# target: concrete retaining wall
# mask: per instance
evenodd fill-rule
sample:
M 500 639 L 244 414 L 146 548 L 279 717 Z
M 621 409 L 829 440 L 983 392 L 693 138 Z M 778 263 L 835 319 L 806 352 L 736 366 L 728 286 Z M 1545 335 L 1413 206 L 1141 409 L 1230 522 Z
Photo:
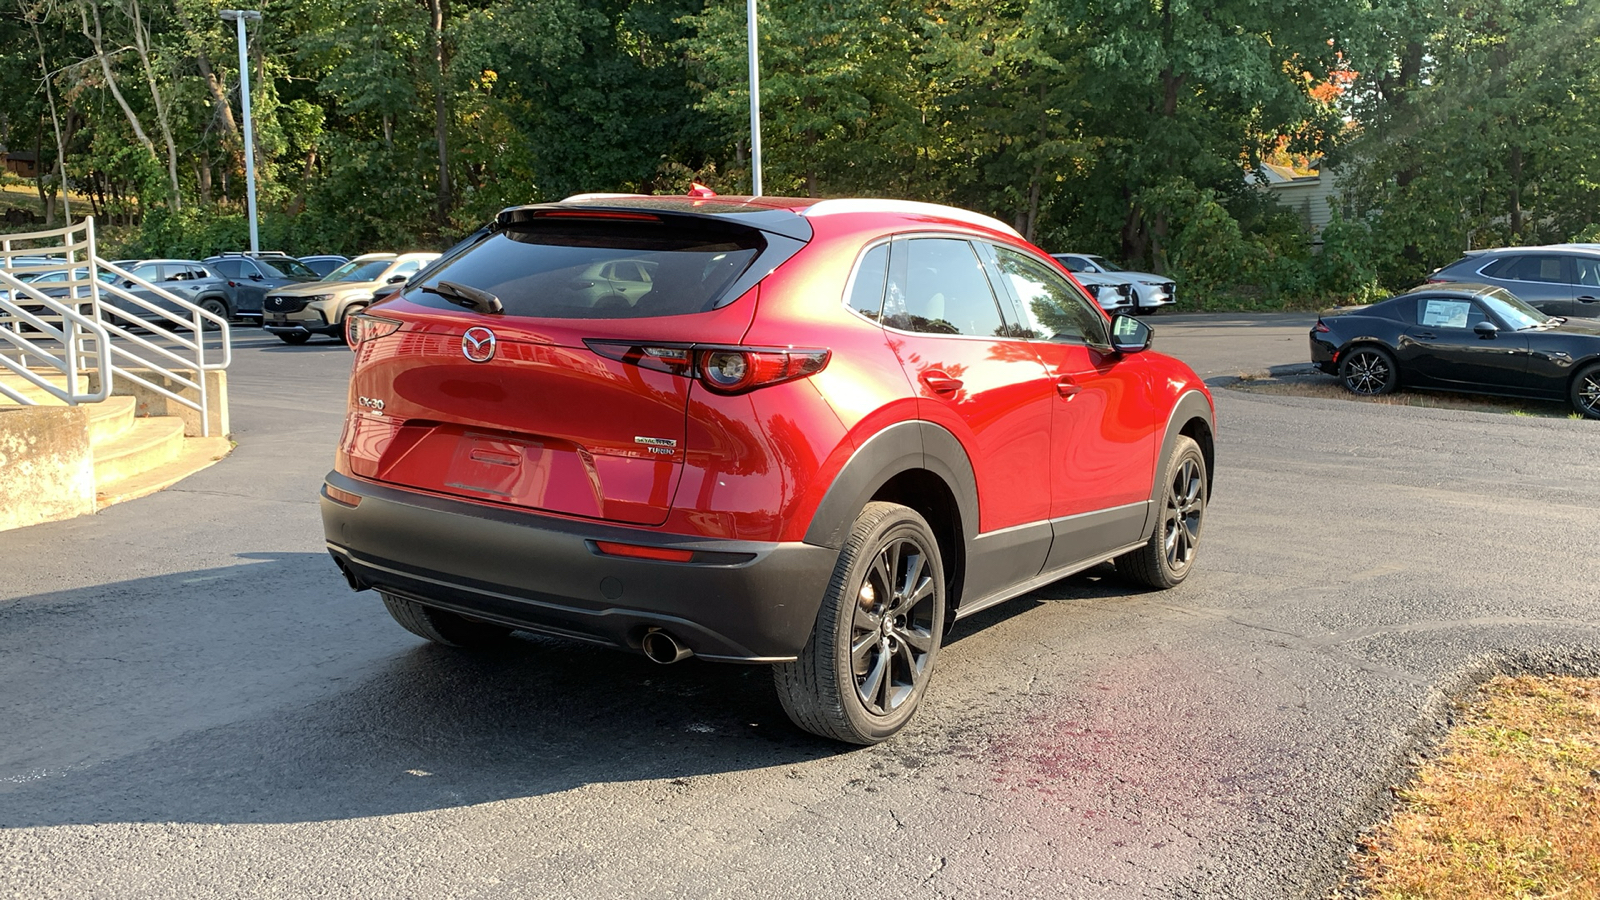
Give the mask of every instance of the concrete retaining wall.
M 89 410 L 81 407 L 36 406 L 0 408 L 0 531 L 95 512 L 93 454 L 88 435 Z
M 135 415 L 139 417 L 154 416 L 172 416 L 183 420 L 185 437 L 202 436 L 200 412 L 128 378 L 118 377 L 112 381 L 112 396 L 133 396 L 137 403 Z M 223 437 L 231 434 L 227 397 L 226 370 L 211 370 L 206 372 L 206 386 L 210 409 L 210 436 Z M 200 394 L 196 390 L 178 385 L 169 378 L 149 370 L 130 370 L 132 374 L 198 403 Z M 99 386 L 99 372 L 90 372 L 90 390 L 97 390 Z M 178 373 L 193 380 L 192 369 Z

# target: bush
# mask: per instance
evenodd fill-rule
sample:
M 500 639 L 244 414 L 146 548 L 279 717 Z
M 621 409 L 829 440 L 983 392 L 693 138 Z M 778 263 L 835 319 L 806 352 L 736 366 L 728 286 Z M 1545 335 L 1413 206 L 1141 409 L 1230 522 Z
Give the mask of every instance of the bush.
M 1318 290 L 1332 297 L 1360 302 L 1369 302 L 1385 293 L 1380 284 L 1376 242 L 1371 228 L 1362 220 L 1347 220 L 1336 209 L 1328 226 L 1322 230 L 1322 251 L 1315 257 L 1311 268 Z

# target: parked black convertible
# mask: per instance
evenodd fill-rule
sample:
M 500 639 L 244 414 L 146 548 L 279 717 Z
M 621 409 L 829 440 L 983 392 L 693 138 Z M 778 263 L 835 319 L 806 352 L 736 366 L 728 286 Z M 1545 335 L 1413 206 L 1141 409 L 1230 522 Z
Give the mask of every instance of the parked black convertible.
M 1349 391 L 1362 395 L 1384 394 L 1401 387 L 1567 400 L 1584 417 L 1600 419 L 1600 324 L 1591 319 L 1571 321 L 1541 312 L 1503 289 L 1480 284 L 1431 284 L 1371 305 L 1323 314 L 1310 332 L 1311 361 L 1325 372 L 1338 376 Z

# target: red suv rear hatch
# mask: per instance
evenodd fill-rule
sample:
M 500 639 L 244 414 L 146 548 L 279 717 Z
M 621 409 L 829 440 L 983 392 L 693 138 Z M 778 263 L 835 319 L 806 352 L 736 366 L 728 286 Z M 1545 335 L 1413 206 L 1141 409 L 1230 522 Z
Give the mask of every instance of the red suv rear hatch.
M 591 213 L 582 217 L 527 216 L 446 259 L 407 287 L 403 297 L 371 308 L 369 315 L 400 324 L 397 333 L 360 342 L 352 378 L 351 411 L 341 446 L 353 474 L 399 485 L 523 508 L 639 525 L 661 525 L 668 517 L 683 465 L 690 378 L 597 354 L 584 341 L 735 344 L 747 330 L 756 306 L 753 285 L 772 264 L 753 265 L 758 257 L 792 254 L 800 242 L 703 217 Z M 505 309 L 489 314 L 462 298 L 487 290 Z

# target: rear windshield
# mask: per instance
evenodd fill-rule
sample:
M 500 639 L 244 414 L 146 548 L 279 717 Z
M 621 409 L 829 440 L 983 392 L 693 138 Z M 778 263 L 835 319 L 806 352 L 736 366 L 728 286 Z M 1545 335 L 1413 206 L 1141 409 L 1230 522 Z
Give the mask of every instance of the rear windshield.
M 682 315 L 710 310 L 735 298 L 722 296 L 766 246 L 758 231 L 715 222 L 699 223 L 553 219 L 519 224 L 492 235 L 428 272 L 426 278 L 410 286 L 404 297 L 417 304 L 442 308 L 453 305 L 445 297 L 421 289 L 445 281 L 490 292 L 500 299 L 506 315 L 548 318 L 636 318 Z

